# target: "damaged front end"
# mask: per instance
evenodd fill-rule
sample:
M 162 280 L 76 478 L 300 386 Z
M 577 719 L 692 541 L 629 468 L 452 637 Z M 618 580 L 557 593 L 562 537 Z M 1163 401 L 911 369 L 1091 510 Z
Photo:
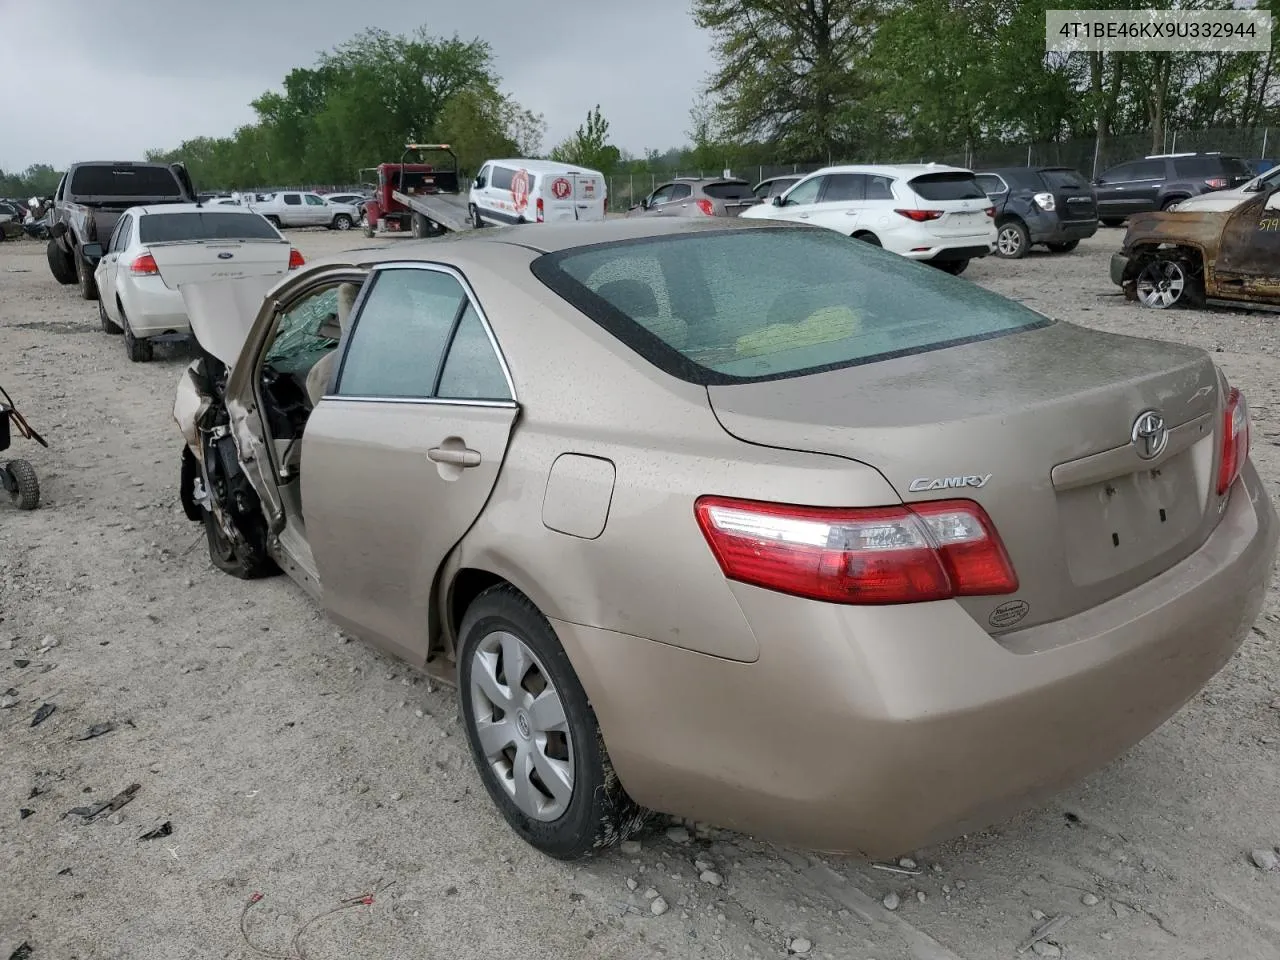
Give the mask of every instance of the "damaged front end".
M 1110 265 L 1110 279 L 1123 290 L 1126 299 L 1140 301 L 1144 306 L 1159 309 L 1175 306 L 1203 306 L 1207 294 L 1206 266 L 1214 263 L 1222 227 L 1222 215 L 1215 212 L 1187 212 L 1167 211 L 1131 216 L 1120 253 L 1113 254 Z

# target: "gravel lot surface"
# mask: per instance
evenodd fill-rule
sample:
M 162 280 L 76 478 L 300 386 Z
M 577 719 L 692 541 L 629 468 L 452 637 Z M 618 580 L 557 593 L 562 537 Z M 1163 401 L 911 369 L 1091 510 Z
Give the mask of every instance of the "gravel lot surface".
M 308 958 L 727 958 L 804 956 L 858 960 L 982 960 L 1018 956 L 1018 948 L 1047 918 L 1070 917 L 1024 956 L 1182 960 L 1280 958 L 1280 872 L 1254 865 L 1280 842 L 1280 613 L 1276 592 L 1241 652 L 1203 694 L 1127 756 L 1038 811 L 950 844 L 908 853 L 917 866 L 895 874 L 858 861 L 813 857 L 719 831 L 654 829 L 625 850 L 572 867 L 547 860 L 517 841 L 488 802 L 468 755 L 451 693 L 358 642 L 346 642 L 287 578 L 243 583 L 212 570 L 200 528 L 186 521 L 177 500 L 179 438 L 171 414 L 175 381 L 187 358 L 183 347 L 158 349 L 154 364 L 130 364 L 119 339 L 100 332 L 95 306 L 49 277 L 42 243 L 0 244 L 0 380 L 52 448 L 16 440 L 12 454 L 34 462 L 46 497 L 40 510 L 23 514 L 0 502 L 0 694 L 0 809 L 0 958 L 29 942 L 33 960 L 302 956 Z M 1109 331 L 1183 341 L 1209 349 L 1253 405 L 1255 458 L 1275 497 L 1280 476 L 1280 317 L 1263 314 L 1145 310 L 1121 300 L 1107 279 L 1107 259 L 1121 232 L 1107 229 L 1069 255 L 974 263 L 965 276 L 1052 314 Z M 293 241 L 310 257 L 370 243 L 357 235 L 295 230 Z M 71 809 L 104 802 L 135 783 L 141 786 L 129 804 L 87 823 Z M 43 703 L 57 707 L 39 727 L 31 722 Z M 373 893 L 373 903 L 343 906 L 342 900 Z M 167 821 L 170 835 L 138 839 Z M 96 723 L 114 730 L 82 741 Z

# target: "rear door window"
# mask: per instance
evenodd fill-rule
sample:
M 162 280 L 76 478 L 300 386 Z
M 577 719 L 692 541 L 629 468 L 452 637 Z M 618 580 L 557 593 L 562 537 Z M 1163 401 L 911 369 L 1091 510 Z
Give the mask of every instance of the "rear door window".
M 920 175 L 910 180 L 909 185 L 923 199 L 933 201 L 950 201 L 970 199 L 986 199 L 986 193 L 978 183 L 973 174 L 965 172 L 941 172 Z
M 882 175 L 866 175 L 865 180 L 865 200 L 895 200 L 892 188 L 893 178 Z
M 79 166 L 72 175 L 69 191 L 75 195 L 90 196 L 179 198 L 183 195 L 179 184 L 172 171 L 165 167 L 133 166 L 129 165 L 111 166 Z
M 1051 189 L 1078 189 L 1083 190 L 1088 189 L 1087 179 L 1076 170 L 1066 169 L 1048 169 L 1040 171 L 1040 176 L 1046 185 Z
M 204 212 L 155 213 L 142 217 L 139 222 L 139 240 L 144 243 L 158 243 L 207 240 L 267 240 L 280 242 L 280 238 L 273 227 L 261 216 L 256 214 L 208 211 Z
M 540 257 L 532 266 L 535 276 L 641 356 L 672 375 L 700 384 L 733 383 L 793 376 L 933 350 L 1045 326 L 1053 321 L 1019 304 L 936 271 L 922 271 L 906 259 L 829 231 L 798 231 L 774 227 L 663 237 L 569 249 Z
M 436 269 L 392 268 L 379 271 L 352 328 L 338 380 L 337 394 L 348 397 L 397 398 L 431 398 L 446 345 L 463 310 L 469 305 L 464 288 L 454 276 Z
M 503 369 L 481 318 L 474 305 L 468 304 L 464 310 L 451 341 L 435 395 L 443 399 L 492 400 L 511 400 L 511 394 Z
M 670 200 L 675 201 L 683 200 L 690 197 L 692 191 L 690 185 L 686 183 L 678 183 L 673 185 Z
M 283 194 L 283 202 L 287 205 L 301 205 L 301 199 L 299 195 L 295 194 Z
M 1145 160 L 1133 163 L 1129 179 L 1134 180 L 1157 180 L 1165 178 L 1166 174 L 1165 160 Z
M 827 177 L 826 185 L 821 197 L 821 203 L 849 202 L 861 200 L 864 196 L 864 176 L 857 174 L 833 174 Z
M 702 190 L 703 194 L 711 198 L 729 200 L 748 200 L 753 198 L 753 193 L 749 184 L 745 182 L 724 182 L 705 185 Z

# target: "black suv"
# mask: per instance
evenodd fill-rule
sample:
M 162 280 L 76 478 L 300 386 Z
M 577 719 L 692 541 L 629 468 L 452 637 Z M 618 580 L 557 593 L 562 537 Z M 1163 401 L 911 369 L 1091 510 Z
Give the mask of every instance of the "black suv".
M 1215 153 L 1187 153 L 1167 155 L 1154 155 L 1107 169 L 1093 182 L 1101 221 L 1105 226 L 1119 226 L 1127 216 L 1136 213 L 1167 209 L 1182 200 L 1217 190 L 1235 188 L 1251 180 L 1254 175 L 1248 163 L 1241 158 Z
M 1083 175 L 1071 168 L 1045 166 L 1000 168 L 976 173 L 976 179 L 995 206 L 997 231 L 996 255 L 1013 259 L 1024 257 L 1032 244 L 1045 244 L 1052 252 L 1068 252 L 1097 231 L 1098 223 L 1093 192 Z

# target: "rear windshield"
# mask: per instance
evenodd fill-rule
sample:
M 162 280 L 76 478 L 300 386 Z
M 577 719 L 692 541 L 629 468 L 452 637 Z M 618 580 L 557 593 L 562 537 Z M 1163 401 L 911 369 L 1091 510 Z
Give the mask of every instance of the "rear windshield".
M 965 172 L 948 172 L 919 175 L 909 181 L 910 186 L 923 199 L 935 201 L 970 199 L 983 199 L 987 196 L 973 174 Z
M 706 196 L 717 199 L 736 200 L 747 200 L 755 199 L 750 184 L 743 182 L 723 182 L 705 185 L 701 190 Z
M 668 373 L 694 383 L 717 384 L 784 378 L 956 345 L 1046 325 L 1049 318 L 971 283 L 834 232 L 780 226 L 660 237 L 568 249 L 539 257 L 532 265 L 534 275 L 632 349 Z
M 182 190 L 174 174 L 167 167 L 127 166 L 86 166 L 77 168 L 71 179 L 70 193 L 83 196 L 139 197 L 183 197 Z
M 1180 177 L 1210 177 L 1223 175 L 1253 177 L 1252 171 L 1244 161 L 1233 157 L 1203 156 L 1177 158 L 1173 161 L 1176 174 Z
M 139 220 L 139 240 L 144 243 L 159 243 L 204 240 L 281 240 L 276 230 L 261 216 L 254 213 L 209 212 L 158 213 L 142 216 Z
M 1049 169 L 1040 171 L 1040 175 L 1046 185 L 1052 189 L 1066 188 L 1071 189 L 1088 189 L 1087 181 L 1078 171 L 1066 169 Z

